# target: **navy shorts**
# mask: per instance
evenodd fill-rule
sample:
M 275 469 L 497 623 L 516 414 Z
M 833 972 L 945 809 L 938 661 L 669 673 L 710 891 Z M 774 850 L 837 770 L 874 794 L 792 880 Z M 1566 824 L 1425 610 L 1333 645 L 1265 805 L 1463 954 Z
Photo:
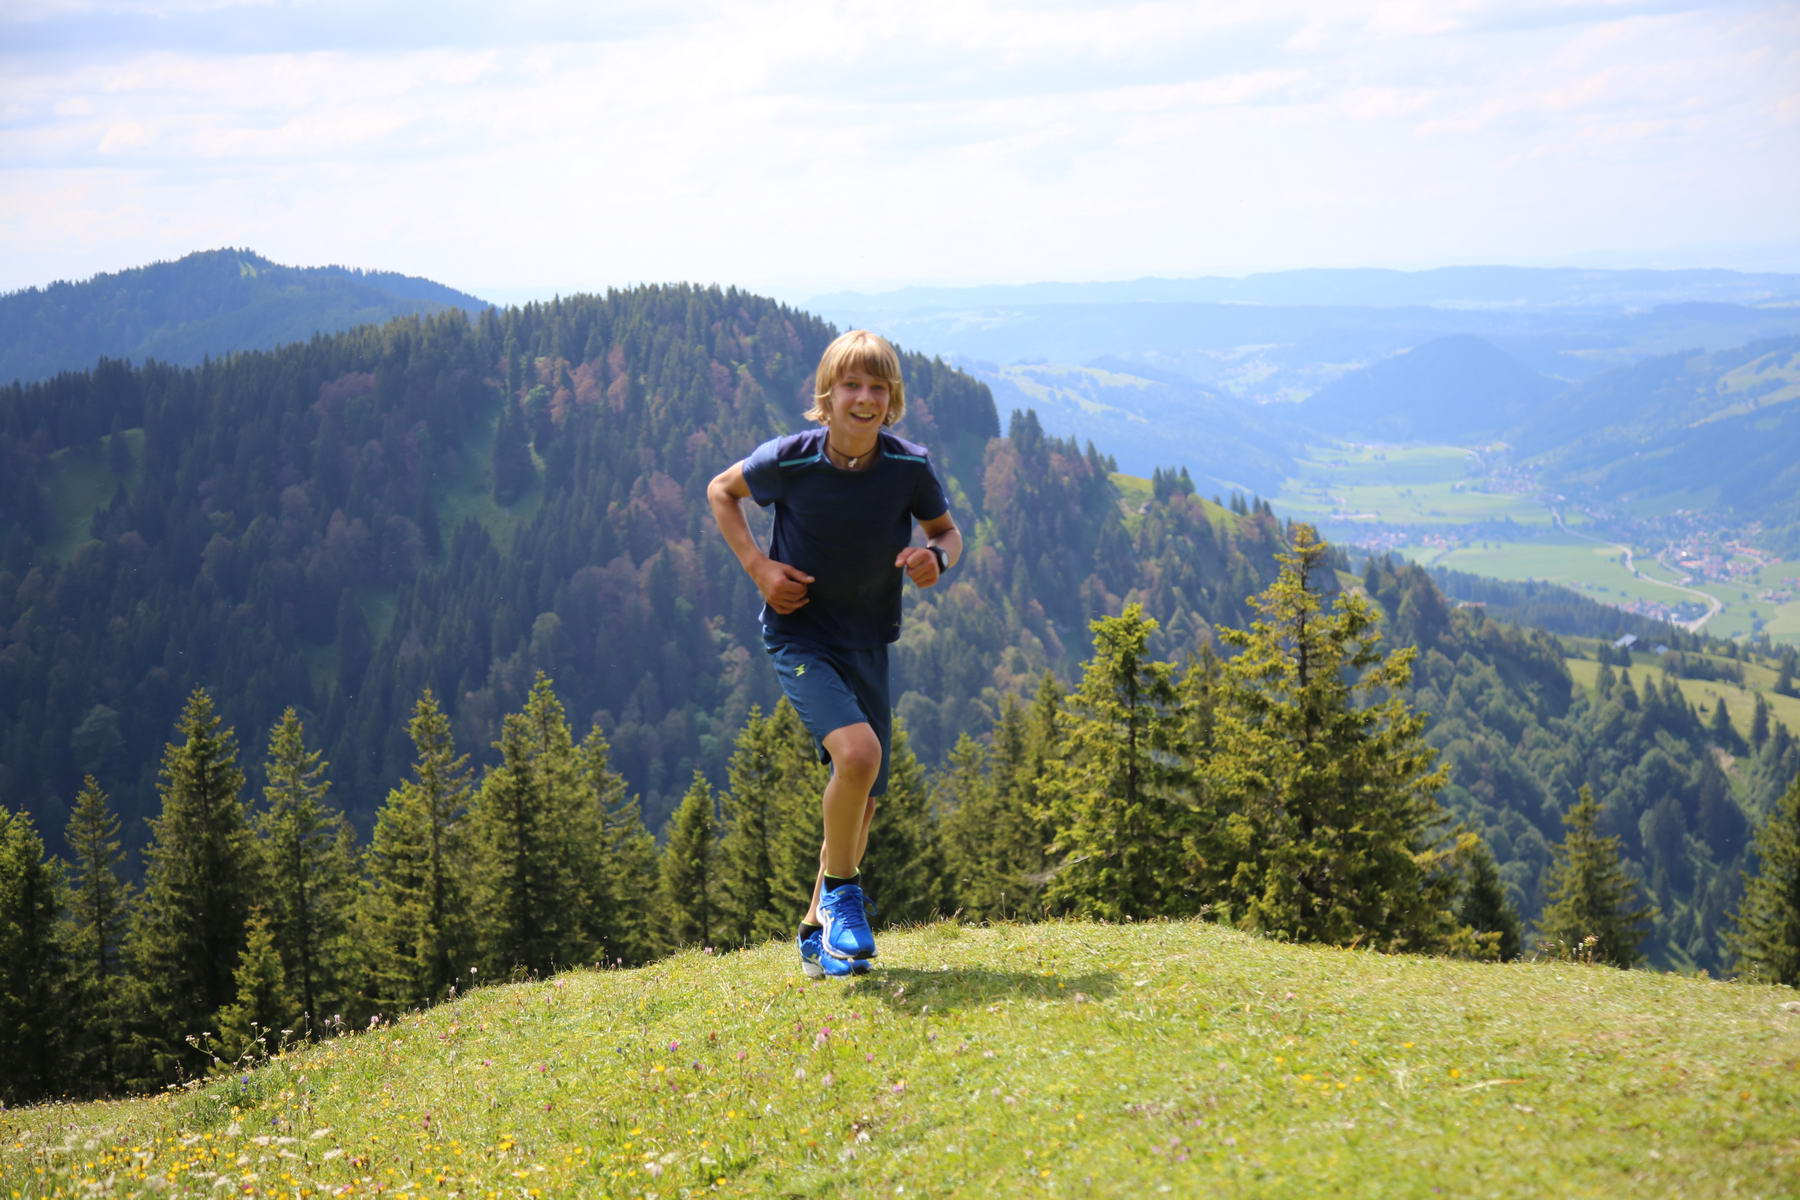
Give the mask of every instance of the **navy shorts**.
M 879 797 L 886 792 L 890 754 L 891 720 L 887 645 L 857 649 L 832 648 L 805 642 L 780 639 L 765 634 L 764 644 L 783 691 L 814 740 L 820 763 L 830 763 L 823 739 L 836 729 L 865 722 L 873 728 L 882 748 L 882 763 L 870 794 Z

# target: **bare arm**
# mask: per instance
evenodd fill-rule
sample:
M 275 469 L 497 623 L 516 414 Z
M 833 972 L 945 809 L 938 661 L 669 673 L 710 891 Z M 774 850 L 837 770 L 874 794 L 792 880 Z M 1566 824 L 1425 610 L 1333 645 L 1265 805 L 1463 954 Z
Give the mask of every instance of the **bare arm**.
M 919 523 L 926 536 L 928 546 L 937 546 L 943 550 L 948 564 L 953 565 L 960 559 L 963 547 L 962 535 L 948 511 L 936 518 Z M 920 547 L 909 547 L 897 557 L 895 565 L 906 569 L 908 575 L 917 586 L 924 588 L 933 586 L 940 577 L 936 557 L 927 549 Z
M 729 546 L 770 607 L 779 614 L 791 613 L 809 602 L 807 587 L 815 579 L 790 565 L 774 561 L 762 552 L 751 533 L 741 505 L 751 494 L 740 464 L 735 464 L 711 480 L 707 490 L 708 500 L 716 523 Z

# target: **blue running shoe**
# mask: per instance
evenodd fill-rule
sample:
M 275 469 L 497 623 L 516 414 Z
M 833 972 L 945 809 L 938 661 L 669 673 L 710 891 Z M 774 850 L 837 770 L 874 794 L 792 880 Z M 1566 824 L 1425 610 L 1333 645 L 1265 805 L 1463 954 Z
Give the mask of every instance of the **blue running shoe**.
M 866 964 L 855 963 L 822 953 L 822 940 L 819 931 L 798 939 L 802 970 L 809 978 L 816 979 L 828 976 L 841 977 L 856 973 L 855 968 L 860 967 L 866 971 Z
M 865 901 L 862 889 L 857 884 L 843 884 L 824 893 L 818 907 L 822 932 L 822 957 L 858 961 L 876 958 L 877 952 L 865 910 Z

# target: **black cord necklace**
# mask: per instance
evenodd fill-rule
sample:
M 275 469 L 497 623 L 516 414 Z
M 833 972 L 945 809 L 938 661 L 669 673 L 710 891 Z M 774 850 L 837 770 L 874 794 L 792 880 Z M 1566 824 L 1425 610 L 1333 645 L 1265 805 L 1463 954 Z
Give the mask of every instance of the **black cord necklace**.
M 838 450 L 831 444 L 827 435 L 826 443 L 828 451 L 838 454 L 842 458 L 846 460 L 846 466 L 842 469 L 856 470 L 858 462 L 867 455 L 850 456 Z

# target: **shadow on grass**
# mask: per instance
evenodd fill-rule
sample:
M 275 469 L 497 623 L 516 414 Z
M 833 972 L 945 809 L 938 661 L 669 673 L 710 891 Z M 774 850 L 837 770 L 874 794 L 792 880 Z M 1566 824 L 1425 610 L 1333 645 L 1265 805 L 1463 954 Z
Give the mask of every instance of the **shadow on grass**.
M 1104 971 L 1068 976 L 1037 972 L 955 967 L 927 970 L 903 967 L 879 968 L 848 986 L 849 994 L 881 1001 L 894 1011 L 919 1013 L 927 1008 L 938 1012 L 1019 999 L 1052 1000 L 1074 1002 L 1109 997 L 1117 990 L 1117 975 Z

